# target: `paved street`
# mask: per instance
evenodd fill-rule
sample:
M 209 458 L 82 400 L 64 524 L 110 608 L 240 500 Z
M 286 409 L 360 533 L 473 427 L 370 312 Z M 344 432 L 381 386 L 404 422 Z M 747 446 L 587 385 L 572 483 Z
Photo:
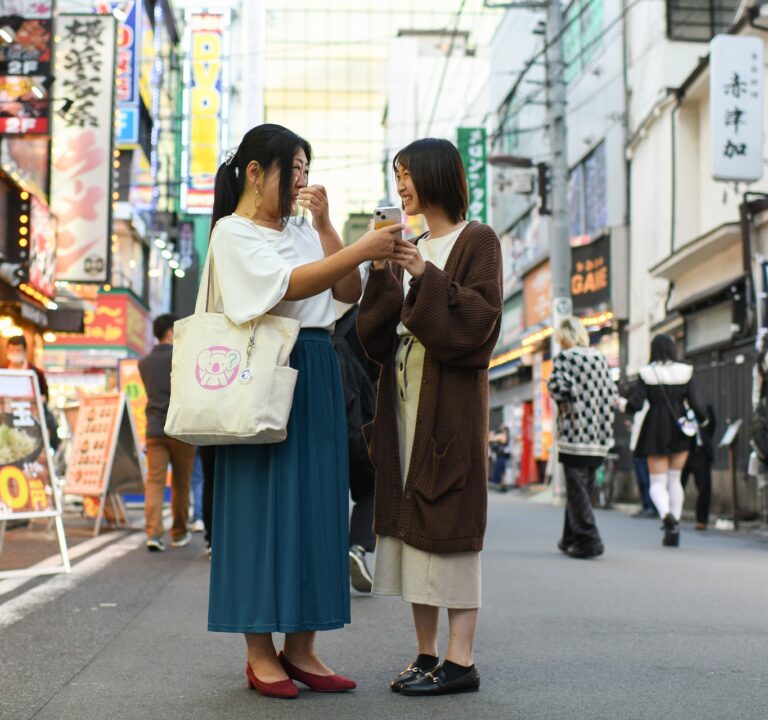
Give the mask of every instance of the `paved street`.
M 352 626 L 322 635 L 319 648 L 336 669 L 359 680 L 359 690 L 349 695 L 323 696 L 304 691 L 294 703 L 267 699 L 245 689 L 243 639 L 205 631 L 208 569 L 199 534 L 189 547 L 155 556 L 145 552 L 140 533 L 121 535 L 119 540 L 77 560 L 73 574 L 37 581 L 5 593 L 10 585 L 0 583 L 0 714 L 1 720 L 84 720 L 114 718 L 125 720 L 200 720 L 212 718 L 464 718 L 577 719 L 662 718 L 666 720 L 764 718 L 768 712 L 768 545 L 758 537 L 718 533 L 696 534 L 686 525 L 680 550 L 662 549 L 656 521 L 633 519 L 615 510 L 598 514 L 608 553 L 598 561 L 574 561 L 554 550 L 563 510 L 508 495 L 492 495 L 484 568 L 484 603 L 477 645 L 477 663 L 482 675 L 481 693 L 429 700 L 400 697 L 388 691 L 387 682 L 413 655 L 408 607 L 397 599 L 354 596 Z

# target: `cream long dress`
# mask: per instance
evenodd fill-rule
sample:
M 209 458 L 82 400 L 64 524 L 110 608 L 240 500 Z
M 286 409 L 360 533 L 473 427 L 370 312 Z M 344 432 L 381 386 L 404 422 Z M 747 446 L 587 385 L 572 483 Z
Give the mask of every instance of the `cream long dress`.
M 473 609 L 481 606 L 481 565 L 479 552 L 442 554 L 426 552 L 415 548 L 394 537 L 377 536 L 373 594 L 399 596 L 411 603 L 456 609 Z M 403 470 L 403 483 L 407 477 L 413 444 L 423 368 L 425 348 L 402 323 L 397 327 L 400 340 L 396 358 L 398 387 L 397 416 L 401 466 Z M 465 222 L 458 229 L 445 236 L 433 238 L 426 237 L 419 242 L 419 249 L 423 258 L 442 270 L 457 239 L 466 224 Z M 404 291 L 408 293 L 411 276 L 406 272 L 404 276 Z

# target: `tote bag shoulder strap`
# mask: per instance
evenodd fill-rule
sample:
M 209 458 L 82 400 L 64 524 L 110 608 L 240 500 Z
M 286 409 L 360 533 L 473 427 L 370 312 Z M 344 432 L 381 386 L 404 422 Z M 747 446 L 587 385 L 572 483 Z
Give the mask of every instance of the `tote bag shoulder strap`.
M 209 243 L 207 255 L 202 274 L 195 305 L 195 314 L 210 312 L 213 302 L 213 286 L 214 280 L 212 243 Z

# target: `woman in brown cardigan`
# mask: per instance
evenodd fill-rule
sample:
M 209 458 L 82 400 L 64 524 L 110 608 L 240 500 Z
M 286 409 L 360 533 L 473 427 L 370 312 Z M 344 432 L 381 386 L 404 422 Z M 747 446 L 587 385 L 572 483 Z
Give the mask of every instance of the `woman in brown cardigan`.
M 419 656 L 391 684 L 392 689 L 407 695 L 435 695 L 479 689 L 479 675 L 474 666 L 473 642 L 480 599 L 480 556 L 486 523 L 487 496 L 488 364 L 499 333 L 502 308 L 502 266 L 499 241 L 492 228 L 477 222 L 466 222 L 468 195 L 464 169 L 457 150 L 448 140 L 424 139 L 410 144 L 394 157 L 398 191 L 407 215 L 423 214 L 430 231 L 414 242 L 399 241 L 392 259 L 373 264 L 359 313 L 358 332 L 368 355 L 382 366 L 375 420 L 367 429 L 370 456 L 376 469 L 375 530 L 378 535 L 373 593 L 401 596 L 412 604 Z M 450 639 L 445 661 L 439 664 L 437 643 L 439 608 L 448 608 Z

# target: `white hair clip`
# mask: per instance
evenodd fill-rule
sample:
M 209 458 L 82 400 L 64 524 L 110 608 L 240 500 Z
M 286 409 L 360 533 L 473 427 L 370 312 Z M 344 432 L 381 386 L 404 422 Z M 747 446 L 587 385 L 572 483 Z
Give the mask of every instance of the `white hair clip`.
M 225 154 L 224 162 L 227 166 L 231 165 L 234 158 L 237 153 L 238 148 L 237 147 L 229 149 Z

